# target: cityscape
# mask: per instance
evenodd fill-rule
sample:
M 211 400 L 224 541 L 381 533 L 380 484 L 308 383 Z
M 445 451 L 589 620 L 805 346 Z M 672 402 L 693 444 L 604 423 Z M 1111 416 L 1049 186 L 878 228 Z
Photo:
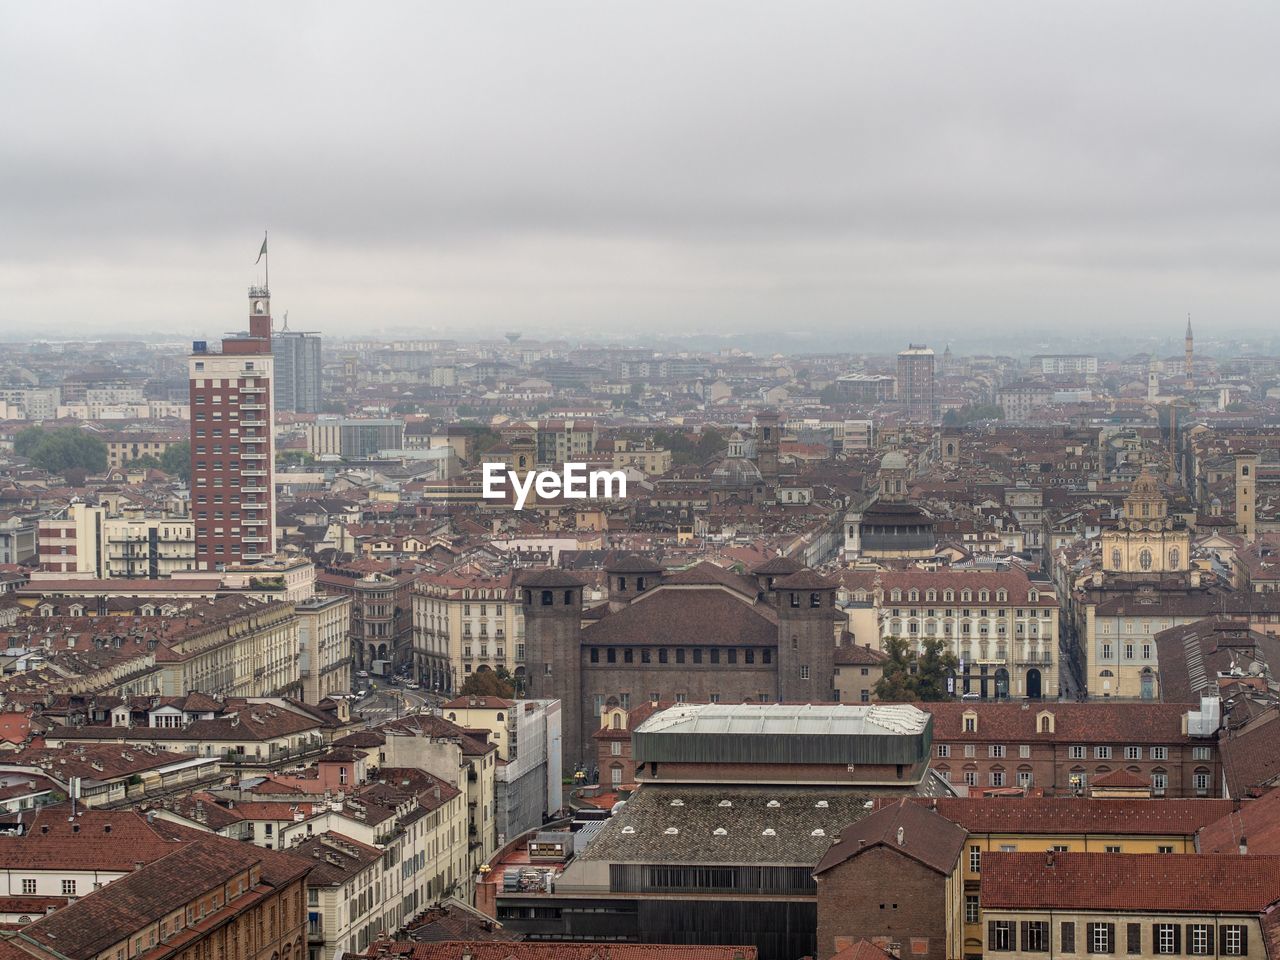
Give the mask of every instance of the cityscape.
M 1280 338 L 1276 332 L 1275 104 L 1240 111 L 1241 92 L 1275 88 L 1275 11 L 1136 2 L 1131 8 L 924 4 L 930 14 L 868 4 L 516 5 L 178 5 L 0 11 L 0 88 L 11 94 L 0 166 L 0 738 L 0 960 L 1065 960 L 1199 957 L 1280 960 Z

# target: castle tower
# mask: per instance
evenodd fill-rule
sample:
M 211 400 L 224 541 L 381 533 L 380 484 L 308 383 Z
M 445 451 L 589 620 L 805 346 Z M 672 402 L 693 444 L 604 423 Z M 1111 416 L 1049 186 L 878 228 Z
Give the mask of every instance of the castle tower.
M 762 411 L 756 415 L 757 431 L 756 451 L 758 468 L 762 478 L 767 482 L 776 481 L 779 473 L 779 438 L 781 417 L 775 410 Z
M 1193 343 L 1193 335 L 1190 316 L 1188 313 L 1187 326 L 1185 336 L 1185 354 L 1184 369 L 1185 385 L 1187 389 L 1191 389 L 1194 384 L 1193 371 L 1193 358 L 1194 354 Z
M 526 662 L 526 694 L 531 699 L 559 699 L 561 704 L 562 757 L 567 771 L 586 763 L 585 746 L 589 732 L 583 729 L 582 661 L 580 635 L 584 584 L 567 572 L 553 568 L 541 568 L 525 574 L 519 582 L 525 625 Z
M 1237 531 L 1245 537 L 1246 541 L 1253 542 L 1256 537 L 1256 487 L 1260 456 L 1257 452 L 1242 449 L 1235 457 L 1235 504 Z
M 836 583 L 806 569 L 774 581 L 774 596 L 778 617 L 778 698 L 784 702 L 830 703 L 834 701 L 835 604 Z
M 610 610 L 615 611 L 624 608 L 645 592 L 660 584 L 663 570 L 660 564 L 644 556 L 633 554 L 618 557 L 604 567 L 608 580 L 608 594 Z

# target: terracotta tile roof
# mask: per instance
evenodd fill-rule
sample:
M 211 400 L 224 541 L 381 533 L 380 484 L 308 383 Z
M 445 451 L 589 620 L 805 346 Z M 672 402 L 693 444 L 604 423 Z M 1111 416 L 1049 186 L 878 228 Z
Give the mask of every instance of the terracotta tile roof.
M 965 829 L 925 805 L 903 798 L 844 828 L 815 867 L 814 875 L 818 876 L 872 848 L 888 847 L 945 875 L 954 869 L 968 835 Z M 903 842 L 898 840 L 900 830 Z
M 1116 913 L 1140 912 L 1259 913 L 1280 899 L 1280 857 L 1250 856 L 1227 856 L 1216 854 L 1106 853 L 985 853 L 982 859 L 982 907 L 991 910 L 1103 910 Z
M 836 647 L 834 663 L 838 666 L 880 666 L 888 660 L 888 655 L 865 646 L 850 642 L 851 643 L 843 643 Z
M 1205 826 L 1199 831 L 1197 849 L 1202 853 L 1230 854 L 1239 852 L 1241 841 L 1246 841 L 1250 854 L 1280 855 L 1280 788 L 1275 788 L 1256 799 L 1246 799 L 1237 810 L 1227 812 L 1219 819 Z
M 582 629 L 582 645 L 658 645 L 675 642 L 681 637 L 696 638 L 698 643 L 706 645 L 759 646 L 777 646 L 777 617 L 772 608 L 743 599 L 716 587 L 671 590 L 661 586 L 630 605 Z
M 918 707 L 934 716 L 934 740 L 940 742 L 1066 743 L 1157 744 L 1190 743 L 1193 739 L 1183 732 L 1182 724 L 1188 705 L 1146 702 L 1113 702 L 1095 701 L 1087 703 L 1047 702 L 1041 705 L 1012 702 L 950 701 L 918 703 Z M 1054 733 L 1041 732 L 1036 718 L 1046 711 L 1054 717 Z M 962 718 L 970 710 L 978 717 L 977 732 L 964 732 Z
M 0 861 L 10 868 L 39 867 L 50 869 L 91 869 L 127 872 L 133 870 L 137 862 L 153 860 L 179 849 L 178 845 L 167 839 L 137 814 L 126 811 L 79 810 L 74 822 L 67 822 L 71 807 L 64 805 L 41 807 L 24 834 L 18 837 L 0 836 Z
M 123 931 L 142 929 L 188 903 L 193 898 L 193 877 L 206 890 L 261 862 L 263 882 L 277 888 L 307 873 L 311 865 L 307 860 L 214 835 L 206 835 L 143 867 L 24 928 L 24 935 L 46 949 L 71 960 L 87 960 L 121 939 Z
M 758 952 L 755 947 L 652 944 L 518 942 L 450 941 L 431 943 L 402 942 L 374 942 L 363 956 L 376 957 L 385 949 L 390 956 L 403 957 L 413 960 L 461 960 L 464 956 L 476 960 L 757 960 Z
M 830 960 L 898 960 L 890 954 L 866 939 L 861 939 L 856 943 L 841 950 L 832 956 Z
M 1249 722 L 1243 729 L 1231 732 L 1219 745 L 1227 787 L 1231 796 L 1242 797 L 1259 794 L 1265 789 L 1275 784 L 1280 777 L 1280 742 L 1277 738 L 1280 726 L 1272 726 L 1280 716 L 1280 710 L 1272 709 Z
M 1138 775 L 1122 768 L 1102 775 L 1092 781 L 1092 787 L 1139 788 L 1150 789 L 1152 783 Z
M 939 798 L 922 802 L 933 806 L 943 817 L 964 827 L 972 833 L 1072 834 L 1084 833 L 1173 836 L 1188 836 L 1229 813 L 1233 801 L 1212 799 L 1116 799 L 1027 797 L 1014 799 L 992 798 Z

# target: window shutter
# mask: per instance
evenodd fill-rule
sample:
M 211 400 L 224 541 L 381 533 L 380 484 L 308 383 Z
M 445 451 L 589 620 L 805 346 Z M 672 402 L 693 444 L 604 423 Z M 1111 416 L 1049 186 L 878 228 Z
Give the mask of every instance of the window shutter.
M 1072 921 L 1062 921 L 1060 928 L 1060 948 L 1063 953 L 1075 953 L 1075 923 Z
M 1223 925 L 1218 928 L 1218 953 L 1221 955 L 1227 955 L 1227 926 Z
M 1019 924 L 1021 950 L 1025 952 L 1029 949 L 1029 944 L 1028 929 L 1029 925 L 1027 921 L 1021 921 Z
M 1181 941 L 1181 925 L 1177 924 L 1173 924 L 1174 947 L 1173 952 L 1175 954 L 1181 954 L 1182 950 Z
M 996 950 L 996 925 L 994 920 L 989 920 L 988 923 L 987 938 L 988 950 Z
M 1113 922 L 1105 924 L 1107 932 L 1107 939 L 1108 953 L 1117 953 L 1116 934 L 1116 926 Z
M 1137 923 L 1127 923 L 1127 952 L 1130 954 L 1141 954 L 1141 925 Z
M 1249 929 L 1247 925 L 1241 923 L 1240 928 L 1240 933 L 1241 955 L 1246 956 L 1249 950 L 1248 943 L 1248 937 Z

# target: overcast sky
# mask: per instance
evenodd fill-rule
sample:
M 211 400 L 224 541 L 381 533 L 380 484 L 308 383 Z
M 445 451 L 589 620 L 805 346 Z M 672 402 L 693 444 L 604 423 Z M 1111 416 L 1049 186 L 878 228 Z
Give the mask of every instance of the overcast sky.
M 212 336 L 241 324 L 263 229 L 271 228 L 273 307 L 296 327 L 340 336 L 364 331 L 465 337 L 508 330 L 624 338 L 642 329 L 669 334 L 770 330 L 828 333 L 841 343 L 868 334 L 981 328 L 1179 331 L 1190 311 L 1201 334 L 1274 326 L 1280 289 L 1280 3 L 1128 2 L 675 2 L 233 3 L 94 3 L 8 3 L 0 7 L 0 336 L 64 336 L 122 331 Z

